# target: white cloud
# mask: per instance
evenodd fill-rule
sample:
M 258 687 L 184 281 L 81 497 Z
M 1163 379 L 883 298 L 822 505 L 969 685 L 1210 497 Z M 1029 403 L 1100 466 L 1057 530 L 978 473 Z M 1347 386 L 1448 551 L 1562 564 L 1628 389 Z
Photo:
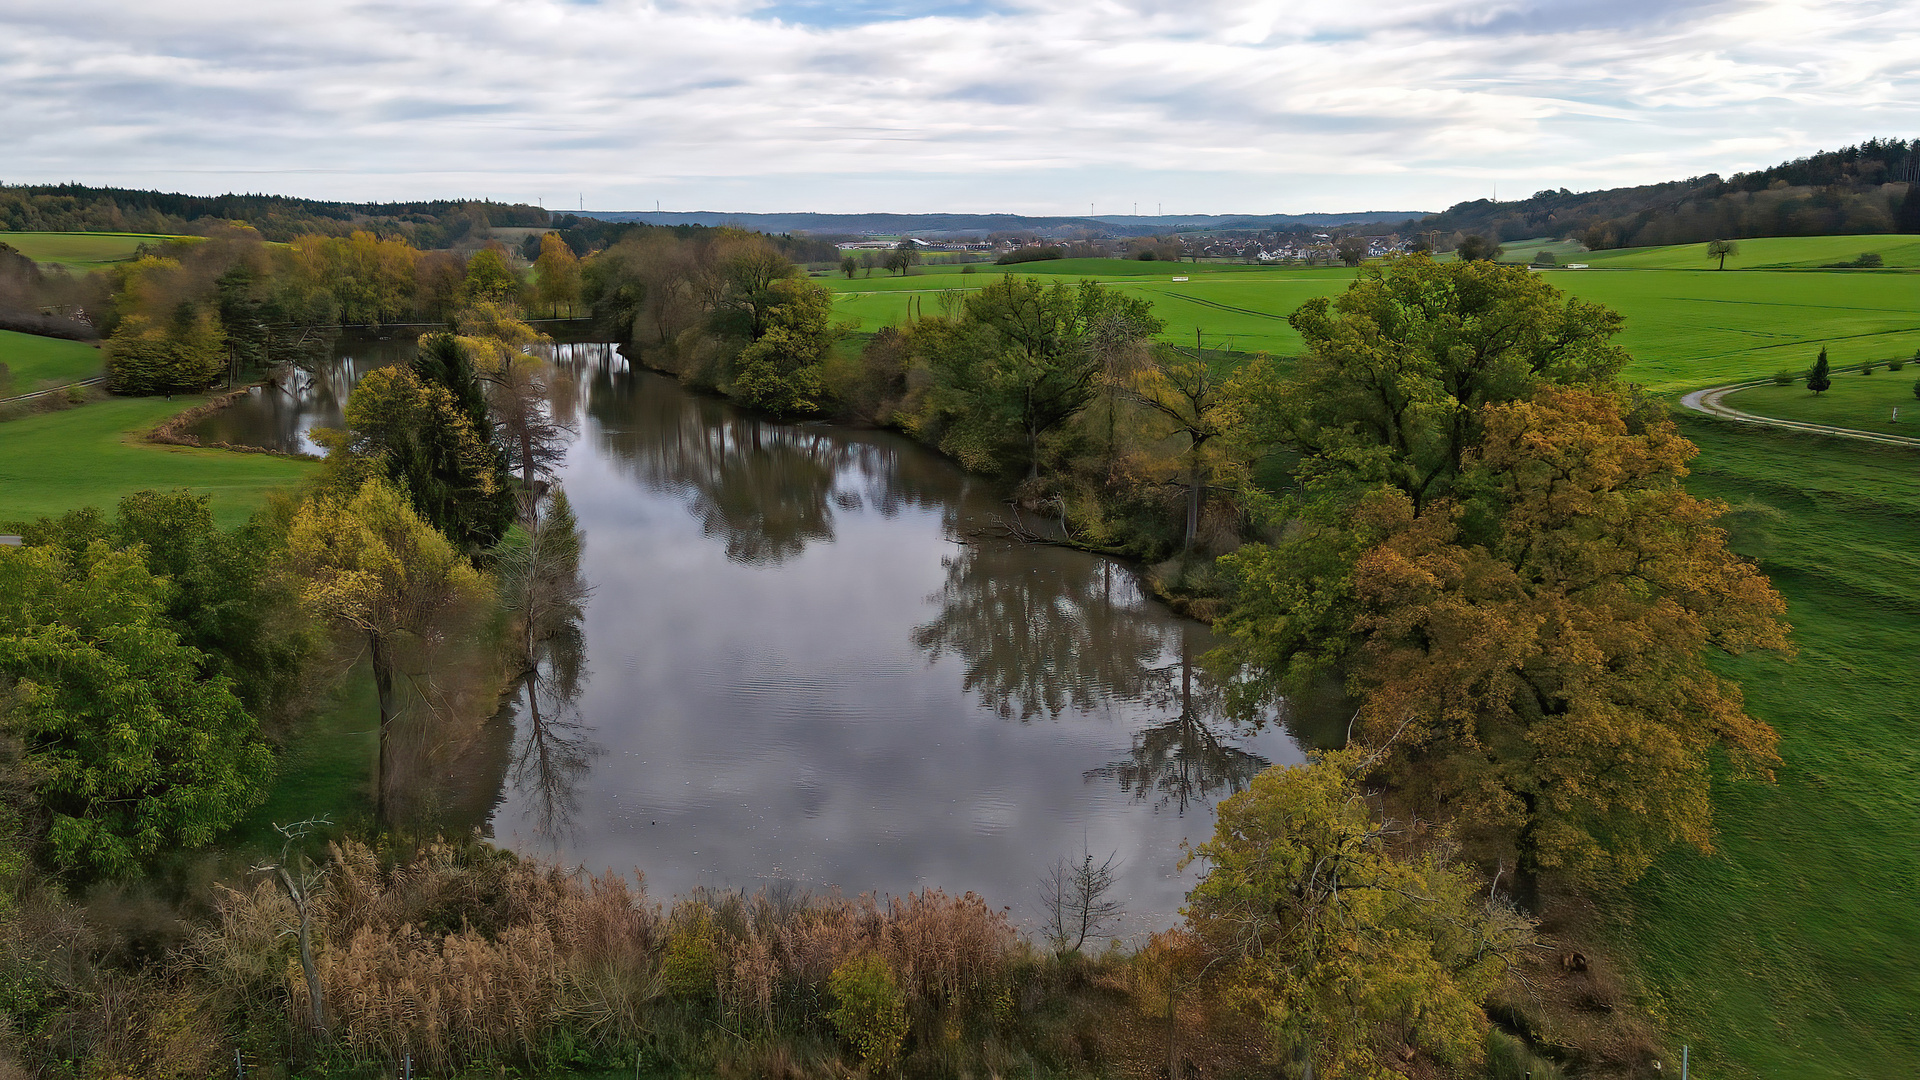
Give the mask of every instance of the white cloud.
M 298 5 L 168 0 L 134 4 L 16 0 L 0 12 L 0 116 L 7 182 L 75 180 L 192 190 L 230 188 L 354 198 L 480 195 L 619 208 L 665 205 L 736 210 L 1077 210 L 1091 200 L 1113 213 L 1136 201 L 1185 212 L 1429 208 L 1503 188 L 1588 187 L 1737 169 L 1877 134 L 1913 134 L 1920 39 L 1914 4 L 1891 0 L 1779 2 L 1479 2 L 1431 0 L 1350 4 L 1026 0 L 1005 4 L 942 3 L 930 17 L 896 18 L 905 3 L 568 3 L 546 0 L 393 4 L 316 0 Z

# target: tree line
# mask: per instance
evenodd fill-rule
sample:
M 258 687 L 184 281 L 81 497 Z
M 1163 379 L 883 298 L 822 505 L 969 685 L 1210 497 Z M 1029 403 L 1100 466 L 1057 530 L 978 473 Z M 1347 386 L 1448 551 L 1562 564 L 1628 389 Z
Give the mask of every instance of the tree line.
M 1920 175 L 1920 140 L 1878 139 L 1725 178 L 1712 174 L 1659 184 L 1577 193 L 1562 189 L 1540 191 L 1527 198 L 1502 202 L 1484 199 L 1461 203 L 1438 215 L 1404 225 L 1401 232 L 1443 240 L 1451 235 L 1479 234 L 1498 241 L 1544 236 L 1577 238 L 1593 249 L 1706 242 L 1718 238 L 1920 232 L 1920 194 L 1912 190 Z
M 0 185 L 0 219 L 6 231 L 95 231 L 164 234 L 200 234 L 236 223 L 249 225 L 268 240 L 286 242 L 302 235 L 346 236 L 355 231 L 371 231 L 383 236 L 404 238 L 422 248 L 435 248 L 476 235 L 483 240 L 491 227 L 545 227 L 550 219 L 541 207 L 479 200 L 437 200 L 385 203 L 350 203 L 261 194 L 196 195 L 72 184 L 51 185 Z

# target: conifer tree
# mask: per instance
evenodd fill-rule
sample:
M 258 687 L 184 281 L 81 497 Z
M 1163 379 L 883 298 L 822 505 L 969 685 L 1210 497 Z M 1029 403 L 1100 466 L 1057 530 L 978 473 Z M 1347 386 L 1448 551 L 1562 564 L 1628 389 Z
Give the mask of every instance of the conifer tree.
M 1831 387 L 1831 381 L 1829 375 L 1829 362 L 1827 350 L 1823 347 L 1819 354 L 1813 367 L 1807 378 L 1807 388 L 1816 394 L 1822 393 Z

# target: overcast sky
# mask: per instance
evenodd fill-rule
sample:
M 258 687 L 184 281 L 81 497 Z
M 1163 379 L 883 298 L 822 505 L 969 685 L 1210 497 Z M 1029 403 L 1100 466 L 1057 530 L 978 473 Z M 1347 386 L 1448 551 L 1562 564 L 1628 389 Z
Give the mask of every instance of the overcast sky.
M 709 3 L 414 0 L 0 0 L 0 181 L 73 181 L 196 192 L 257 191 L 357 200 L 467 196 L 610 209 L 1081 213 L 1239 213 L 1437 209 L 1466 198 L 1522 196 L 1542 187 L 1595 188 L 1755 167 L 1876 135 L 1920 136 L 1920 2 L 1692 0 L 1315 0 L 1308 2 L 1033 0 L 717 0 Z

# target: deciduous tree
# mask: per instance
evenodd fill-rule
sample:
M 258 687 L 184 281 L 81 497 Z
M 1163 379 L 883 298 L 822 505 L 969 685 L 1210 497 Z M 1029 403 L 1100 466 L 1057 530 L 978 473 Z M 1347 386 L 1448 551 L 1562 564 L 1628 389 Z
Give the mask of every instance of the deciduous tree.
M 379 757 L 375 780 L 376 815 L 387 821 L 394 722 L 398 716 L 396 651 L 406 639 L 425 640 L 439 633 L 446 618 L 484 595 L 486 582 L 448 540 L 423 519 L 393 486 L 376 476 L 349 495 L 326 494 L 308 500 L 295 515 L 289 531 L 288 563 L 304 582 L 303 598 L 317 616 L 360 636 L 367 644 L 378 698 Z
M 1355 779 L 1366 767 L 1364 747 L 1314 756 L 1307 765 L 1268 769 L 1248 789 L 1219 803 L 1215 835 L 1190 853 L 1208 867 L 1188 897 L 1186 920 L 1212 959 L 1212 977 L 1227 983 L 1230 993 L 1262 1019 L 1280 1056 L 1314 1076 L 1383 1078 L 1400 1074 L 1404 1047 L 1455 1068 L 1479 1061 L 1487 1023 L 1480 1004 L 1504 978 L 1509 958 L 1531 938 L 1531 926 L 1509 909 L 1487 901 L 1485 882 L 1438 847 L 1412 854 L 1367 802 Z
M 541 237 L 539 254 L 535 262 L 536 280 L 536 295 L 540 304 L 548 307 L 556 318 L 560 304 L 565 304 L 571 318 L 573 306 L 579 299 L 581 288 L 581 270 L 579 261 L 568 244 L 555 232 L 548 232 Z
M 50 818 L 47 843 L 58 866 L 84 874 L 125 875 L 166 851 L 205 845 L 261 800 L 274 771 L 271 754 L 227 678 L 202 676 L 203 655 L 182 643 L 165 618 L 166 582 L 150 574 L 138 555 L 95 540 L 75 557 L 57 546 L 0 547 L 0 723 L 20 744 L 35 782 L 35 797 Z
M 1722 749 L 1742 775 L 1770 776 L 1776 735 L 1745 712 L 1739 688 L 1707 666 L 1708 654 L 1788 649 L 1783 602 L 1756 568 L 1729 553 L 1717 521 L 1726 506 L 1692 497 L 1679 484 L 1694 450 L 1665 417 L 1627 419 L 1609 396 L 1566 388 L 1543 388 L 1532 400 L 1488 406 L 1485 439 L 1474 455 L 1472 485 L 1486 496 L 1459 504 L 1449 499 L 1417 513 L 1404 493 L 1383 490 L 1367 498 L 1362 514 L 1383 538 L 1360 557 L 1354 575 L 1361 648 L 1349 682 L 1363 700 L 1358 732 L 1379 743 L 1393 736 L 1388 767 L 1409 790 L 1430 792 L 1474 826 L 1512 836 L 1522 876 L 1548 871 L 1583 884 L 1631 883 L 1669 845 L 1682 841 L 1706 851 L 1711 839 L 1710 758 Z
M 1738 245 L 1733 241 L 1721 239 L 1715 239 L 1708 244 L 1706 250 L 1706 258 L 1718 260 L 1718 269 L 1724 270 L 1726 258 L 1738 253 Z

